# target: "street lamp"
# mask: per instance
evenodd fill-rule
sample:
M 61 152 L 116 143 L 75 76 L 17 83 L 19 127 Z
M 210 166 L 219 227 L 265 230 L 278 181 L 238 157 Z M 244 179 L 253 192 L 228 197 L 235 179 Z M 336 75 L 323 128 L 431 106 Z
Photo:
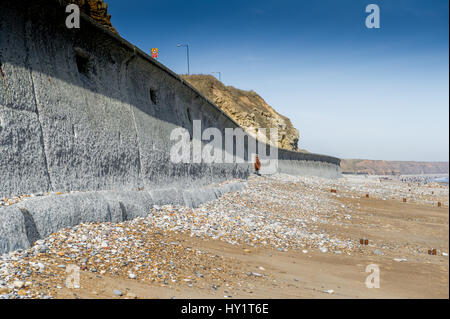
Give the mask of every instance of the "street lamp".
M 178 44 L 177 47 L 186 47 L 187 51 L 187 61 L 188 71 L 188 75 L 190 75 L 190 69 L 189 54 L 189 45 L 187 44 Z
M 219 76 L 219 81 L 221 81 L 221 72 L 211 72 L 211 74 L 218 74 Z

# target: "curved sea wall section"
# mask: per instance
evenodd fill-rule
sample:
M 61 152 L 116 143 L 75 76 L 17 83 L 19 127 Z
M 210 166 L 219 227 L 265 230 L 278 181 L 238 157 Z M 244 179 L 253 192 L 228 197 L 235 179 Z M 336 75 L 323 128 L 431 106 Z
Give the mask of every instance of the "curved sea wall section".
M 175 142 L 170 140 L 170 134 L 177 127 L 186 128 L 192 135 L 193 121 L 200 120 L 203 128 L 214 127 L 224 132 L 225 128 L 238 128 L 237 124 L 210 101 L 168 69 L 126 41 L 83 14 L 80 29 L 66 29 L 65 0 L 2 0 L 0 16 L 0 198 L 29 194 L 62 192 L 61 196 L 54 195 L 28 200 L 10 207 L 0 208 L 0 253 L 29 246 L 36 240 L 61 228 L 87 221 L 120 221 L 144 214 L 153 204 L 176 203 L 195 206 L 203 201 L 216 198 L 225 192 L 240 189 L 243 183 L 216 185 L 235 178 L 246 179 L 253 170 L 250 163 L 217 164 L 199 163 L 171 163 L 169 151 Z M 278 167 L 281 172 L 329 177 L 340 177 L 339 159 L 326 156 L 278 150 Z

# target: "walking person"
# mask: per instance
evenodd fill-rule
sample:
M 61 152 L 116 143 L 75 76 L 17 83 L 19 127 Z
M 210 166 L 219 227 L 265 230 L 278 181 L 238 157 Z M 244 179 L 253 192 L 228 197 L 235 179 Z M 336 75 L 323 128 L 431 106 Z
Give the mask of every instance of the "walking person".
M 254 166 L 255 170 L 255 174 L 259 176 L 261 176 L 260 172 L 261 164 L 260 160 L 259 159 L 258 155 L 256 155 Z

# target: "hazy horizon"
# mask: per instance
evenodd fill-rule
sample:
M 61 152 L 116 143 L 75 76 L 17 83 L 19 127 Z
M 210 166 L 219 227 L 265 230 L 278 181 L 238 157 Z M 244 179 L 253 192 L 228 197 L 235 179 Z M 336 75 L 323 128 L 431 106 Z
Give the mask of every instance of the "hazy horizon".
M 245 90 L 253 90 L 263 97 L 277 112 L 288 117 L 300 132 L 299 147 L 308 151 L 352 159 L 449 162 L 448 37 L 448 1 L 333 1 L 329 0 L 309 1 L 242 1 L 212 2 L 197 1 L 185 2 L 176 0 L 152 3 L 136 0 L 127 1 L 108 0 L 112 22 L 121 36 L 148 53 L 155 47 L 159 49 L 159 61 L 177 73 L 187 73 L 185 48 L 177 48 L 178 43 L 188 43 L 190 47 L 191 74 L 221 72 L 223 83 Z M 367 29 L 364 23 L 367 14 L 364 9 L 370 2 L 379 5 L 381 12 L 381 29 Z

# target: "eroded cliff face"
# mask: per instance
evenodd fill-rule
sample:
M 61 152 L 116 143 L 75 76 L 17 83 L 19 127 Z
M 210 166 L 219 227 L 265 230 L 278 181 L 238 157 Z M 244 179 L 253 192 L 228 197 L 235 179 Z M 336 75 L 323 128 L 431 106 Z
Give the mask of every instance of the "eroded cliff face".
M 269 128 L 278 128 L 278 147 L 289 150 L 300 151 L 298 147 L 299 133 L 288 118 L 279 114 L 269 105 L 265 102 L 263 98 L 253 91 L 246 91 L 237 89 L 231 86 L 226 86 L 211 75 L 184 75 L 181 77 L 193 86 L 205 96 L 219 106 L 222 110 L 242 127 L 249 134 L 263 141 L 269 142 Z M 266 136 L 257 133 L 257 128 L 267 128 Z
M 341 168 L 344 173 L 354 173 L 374 175 L 389 175 L 412 174 L 448 174 L 449 170 L 449 162 L 425 162 L 403 161 L 392 161 L 374 160 L 352 159 L 341 159 Z
M 111 17 L 108 13 L 108 4 L 102 0 L 70 0 L 71 3 L 77 4 L 80 8 L 80 10 L 89 16 L 115 33 L 118 34 L 117 30 L 112 26 L 111 21 Z

